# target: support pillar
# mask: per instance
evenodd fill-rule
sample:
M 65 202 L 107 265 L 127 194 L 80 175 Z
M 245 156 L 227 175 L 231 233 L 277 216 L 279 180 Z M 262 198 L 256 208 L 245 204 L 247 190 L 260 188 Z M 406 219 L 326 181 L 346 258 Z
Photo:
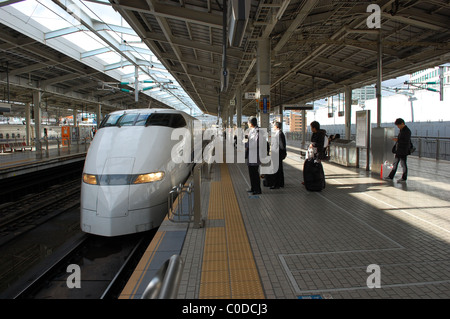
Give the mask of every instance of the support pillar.
M 350 86 L 346 86 L 345 89 L 345 135 L 345 139 L 350 140 L 351 138 L 351 114 L 352 110 L 351 106 L 352 102 L 352 89 Z
M 135 66 L 135 100 L 136 104 L 138 102 L 139 90 L 139 70 L 137 66 Z
M 242 93 L 241 88 L 239 85 L 236 91 L 236 114 L 237 119 L 236 120 L 237 128 L 241 128 L 242 126 Z
M 377 127 L 381 127 L 381 118 L 382 114 L 381 110 L 382 106 L 382 89 L 381 85 L 382 81 L 382 36 L 381 29 L 379 29 L 378 38 L 378 54 L 377 59 L 378 57 L 377 66 L 377 83 L 376 87 L 377 105 Z
M 73 110 L 73 126 L 76 127 L 78 126 L 77 117 L 77 112 L 76 105 Z
M 235 109 L 234 105 L 230 105 L 229 110 L 228 117 L 229 115 L 229 127 L 232 128 L 233 128 L 234 123 L 233 122 L 234 115 L 235 113 Z
M 271 54 L 270 49 L 270 39 L 267 37 L 258 39 L 257 58 L 257 92 L 259 92 L 259 101 L 263 101 L 264 98 L 270 106 L 270 88 L 271 84 L 270 80 L 271 70 L 271 63 L 270 58 Z M 259 104 L 257 108 L 259 119 L 258 123 L 260 128 L 267 128 L 270 133 L 269 117 L 270 113 L 270 109 L 268 106 L 266 110 L 261 109 Z
M 98 104 L 96 107 L 96 116 L 97 128 L 98 128 L 100 124 L 102 119 L 101 112 L 101 104 Z
M 26 137 L 26 143 L 27 145 L 31 145 L 31 135 L 30 137 L 31 129 L 31 120 L 30 103 L 26 103 L 25 110 L 25 119 L 26 129 L 25 133 Z
M 33 93 L 34 114 L 35 128 L 35 144 L 36 150 L 40 150 L 41 148 L 41 144 L 40 140 L 41 136 L 41 130 L 40 126 L 41 118 L 41 111 L 40 106 L 42 93 L 39 91 L 34 90 Z
M 306 114 L 306 110 L 303 109 L 301 112 L 302 116 L 302 147 L 305 148 L 306 143 L 306 139 L 307 123 Z

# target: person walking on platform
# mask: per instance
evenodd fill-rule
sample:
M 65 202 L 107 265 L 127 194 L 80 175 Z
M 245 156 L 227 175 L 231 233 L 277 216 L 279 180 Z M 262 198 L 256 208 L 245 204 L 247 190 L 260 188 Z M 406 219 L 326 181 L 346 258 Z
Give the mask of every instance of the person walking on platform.
M 407 167 L 407 157 L 410 153 L 411 137 L 411 133 L 410 129 L 406 126 L 404 121 L 401 117 L 395 120 L 395 125 L 399 128 L 399 132 L 398 137 L 393 139 L 396 143 L 394 146 L 393 151 L 395 153 L 395 157 L 392 169 L 388 177 L 385 178 L 388 180 L 392 180 L 396 173 L 399 162 L 403 169 L 403 173 L 401 178 L 396 181 L 399 182 L 405 182 L 407 179 L 408 170 Z
M 275 174 L 272 175 L 273 184 L 269 189 L 279 189 L 280 187 L 284 187 L 284 181 L 283 160 L 287 157 L 286 143 L 286 139 L 284 134 L 282 130 L 282 124 L 279 122 L 275 122 L 274 126 L 275 128 L 275 134 L 273 139 L 272 152 L 272 157 L 278 157 L 278 169 Z M 272 158 L 276 161 L 277 159 Z
M 254 195 L 261 194 L 261 185 L 259 173 L 260 158 L 259 157 L 259 128 L 257 124 L 257 117 L 252 117 L 249 121 L 249 126 L 250 130 L 248 134 L 248 140 L 245 146 L 245 152 L 249 173 L 250 180 L 251 184 L 251 188 L 247 192 Z

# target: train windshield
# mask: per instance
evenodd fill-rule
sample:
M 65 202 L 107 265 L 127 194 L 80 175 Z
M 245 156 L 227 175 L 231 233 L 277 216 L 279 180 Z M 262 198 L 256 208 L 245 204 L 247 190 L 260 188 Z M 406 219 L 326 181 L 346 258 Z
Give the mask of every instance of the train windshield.
M 102 121 L 99 128 L 107 127 L 112 126 L 117 126 L 118 120 L 124 115 L 122 114 L 110 114 L 106 116 Z
M 136 113 L 125 113 L 121 114 L 110 114 L 105 117 L 101 123 L 99 128 L 115 126 L 121 127 L 124 126 L 164 126 L 168 127 L 175 128 L 185 127 L 187 124 L 184 118 L 181 114 L 161 113 L 142 114 Z

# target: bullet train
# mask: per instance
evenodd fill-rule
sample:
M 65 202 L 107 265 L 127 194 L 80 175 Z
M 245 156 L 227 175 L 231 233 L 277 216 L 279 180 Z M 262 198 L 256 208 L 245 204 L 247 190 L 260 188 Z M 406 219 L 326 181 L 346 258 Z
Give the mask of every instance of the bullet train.
M 81 199 L 81 228 L 83 232 L 104 236 L 117 236 L 145 231 L 159 226 L 167 213 L 168 194 L 173 187 L 185 182 L 191 170 L 194 161 L 183 161 L 173 158 L 171 152 L 182 154 L 184 148 L 183 143 L 192 143 L 194 122 L 198 120 L 181 111 L 169 109 L 130 109 L 110 113 L 103 119 L 87 153 L 82 176 Z M 181 138 L 177 135 L 172 139 L 172 131 L 183 127 L 190 133 Z

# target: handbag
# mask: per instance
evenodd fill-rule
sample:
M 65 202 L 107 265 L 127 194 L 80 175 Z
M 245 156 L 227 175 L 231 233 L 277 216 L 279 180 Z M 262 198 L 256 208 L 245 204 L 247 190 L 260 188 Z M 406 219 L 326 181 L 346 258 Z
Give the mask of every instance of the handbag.
M 397 148 L 398 146 L 397 141 L 392 148 L 392 153 L 396 154 L 397 152 Z

